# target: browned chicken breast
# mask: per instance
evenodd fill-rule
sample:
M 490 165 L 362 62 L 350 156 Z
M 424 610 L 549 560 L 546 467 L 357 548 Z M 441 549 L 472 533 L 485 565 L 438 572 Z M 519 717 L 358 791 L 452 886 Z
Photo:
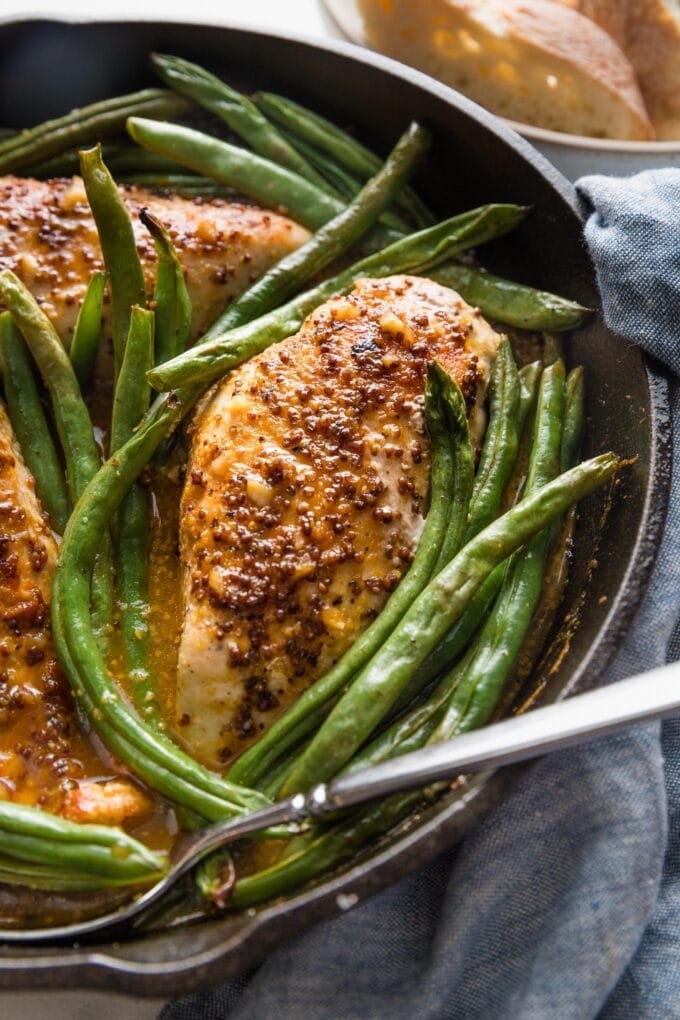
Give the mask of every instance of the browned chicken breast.
M 142 188 L 126 187 L 120 189 L 131 216 L 149 293 L 153 291 L 156 256 L 151 238 L 139 219 L 139 211 L 146 207 L 167 227 L 180 255 L 193 305 L 193 330 L 195 337 L 206 330 L 235 296 L 241 293 L 272 264 L 305 241 L 309 235 L 303 227 L 280 215 L 254 207 L 218 199 L 206 200 L 160 195 Z M 0 268 L 11 268 L 30 289 L 67 344 L 70 338 L 92 271 L 103 268 L 97 235 L 81 178 L 42 181 L 13 177 L 0 178 Z
M 426 514 L 429 478 L 429 444 L 424 424 L 423 397 L 427 363 L 435 358 L 456 378 L 466 395 L 473 431 L 481 429 L 485 386 L 499 338 L 483 318 L 454 292 L 428 280 L 401 276 L 358 282 L 352 294 L 329 301 L 309 317 L 298 334 L 271 348 L 231 373 L 199 408 L 181 508 L 181 543 L 184 607 L 176 696 L 177 733 L 192 752 L 209 765 L 223 765 L 244 750 L 308 685 L 326 671 L 376 616 L 411 561 Z
M 57 558 L 57 546 L 35 493 L 35 483 L 24 462 L 2 403 L 0 406 L 0 798 L 42 807 L 80 821 L 108 822 L 135 819 L 150 811 L 150 799 L 127 778 L 93 783 L 87 776 L 101 774 L 105 768 L 79 726 L 68 684 L 57 660 L 50 630 L 51 587 Z

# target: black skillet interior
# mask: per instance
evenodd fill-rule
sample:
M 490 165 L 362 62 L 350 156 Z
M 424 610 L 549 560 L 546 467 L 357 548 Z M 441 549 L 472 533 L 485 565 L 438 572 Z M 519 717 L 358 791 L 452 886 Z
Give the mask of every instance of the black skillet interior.
M 202 26 L 147 23 L 82 24 L 32 21 L 0 25 L 0 125 L 22 127 L 106 96 L 153 84 L 146 57 L 150 51 L 177 53 L 211 67 L 237 87 L 279 90 L 354 128 L 362 138 L 384 153 L 413 117 L 426 124 L 435 136 L 432 153 L 416 184 L 441 216 L 488 201 L 511 201 L 533 206 L 532 215 L 513 236 L 484 249 L 484 264 L 513 278 L 564 293 L 596 309 L 599 301 L 571 186 L 530 146 L 481 109 L 424 76 L 375 55 L 337 44 L 320 46 L 260 33 Z M 665 512 L 669 467 L 666 383 L 657 371 L 645 365 L 639 351 L 609 334 L 599 314 L 568 343 L 568 360 L 586 366 L 589 404 L 586 456 L 608 449 L 639 459 L 626 473 L 603 525 L 604 495 L 595 495 L 581 507 L 574 560 L 562 617 L 580 604 L 577 627 L 570 636 L 567 655 L 556 627 L 554 646 L 529 685 L 542 702 L 554 701 L 576 688 L 592 684 L 621 641 L 648 579 Z M 517 769 L 490 777 L 478 777 L 460 794 L 446 798 L 341 872 L 286 901 L 244 914 L 95 948 L 6 949 L 0 959 L 1 987 L 102 987 L 149 995 L 181 993 L 221 979 L 259 958 L 284 937 L 377 891 L 461 836 L 501 796 Z M 594 558 L 598 563 L 589 585 L 584 585 Z

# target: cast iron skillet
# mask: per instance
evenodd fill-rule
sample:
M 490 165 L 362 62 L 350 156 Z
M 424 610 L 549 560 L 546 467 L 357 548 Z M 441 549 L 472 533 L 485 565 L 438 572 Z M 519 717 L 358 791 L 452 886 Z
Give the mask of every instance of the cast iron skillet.
M 146 55 L 153 50 L 180 54 L 210 67 L 239 87 L 275 89 L 321 110 L 339 122 L 354 125 L 361 136 L 384 153 L 413 117 L 426 124 L 435 136 L 432 154 L 417 183 L 434 210 L 443 216 L 490 200 L 531 204 L 535 211 L 518 231 L 483 252 L 486 266 L 517 279 L 567 294 L 592 307 L 600 307 L 592 267 L 583 243 L 574 189 L 529 144 L 477 106 L 421 74 L 375 54 L 339 43 L 315 44 L 259 32 L 179 24 L 131 23 L 70 24 L 32 20 L 0 26 L 0 124 L 21 127 L 105 96 L 151 84 Z M 561 619 L 577 609 L 578 623 L 568 637 L 558 626 L 527 693 L 546 704 L 594 683 L 623 638 L 646 587 L 664 519 L 670 474 L 667 381 L 636 349 L 610 334 L 599 315 L 570 342 L 569 359 L 586 367 L 589 401 L 586 457 L 610 448 L 639 460 L 627 473 L 604 520 L 605 494 L 598 493 L 581 506 L 575 554 Z M 423 812 L 403 829 L 331 877 L 288 899 L 259 909 L 119 943 L 76 948 L 4 949 L 0 958 L 0 987 L 99 987 L 150 995 L 180 994 L 221 980 L 261 958 L 283 938 L 364 899 L 455 842 L 501 797 L 520 768 L 479 777 Z M 587 585 L 593 559 L 598 563 Z

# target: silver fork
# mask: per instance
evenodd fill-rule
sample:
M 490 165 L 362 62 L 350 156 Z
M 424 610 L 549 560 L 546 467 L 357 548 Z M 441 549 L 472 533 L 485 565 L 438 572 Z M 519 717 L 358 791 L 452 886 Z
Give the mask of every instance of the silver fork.
M 306 794 L 297 794 L 251 814 L 210 827 L 190 837 L 164 877 L 135 900 L 110 913 L 85 921 L 52 928 L 0 931 L 0 942 L 25 943 L 68 939 L 72 940 L 122 927 L 160 900 L 179 879 L 210 853 L 238 839 L 272 826 L 313 818 L 402 791 L 419 788 L 466 773 L 514 763 L 602 736 L 639 722 L 661 718 L 680 711 L 680 663 L 675 663 L 588 693 L 578 695 L 559 704 L 538 709 L 479 730 L 314 787 Z

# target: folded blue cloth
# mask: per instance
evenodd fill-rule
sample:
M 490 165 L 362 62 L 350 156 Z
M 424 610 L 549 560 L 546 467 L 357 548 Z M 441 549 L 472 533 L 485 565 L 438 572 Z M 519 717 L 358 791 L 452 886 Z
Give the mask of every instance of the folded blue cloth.
M 278 1020 L 454 1020 L 590 1020 L 656 1020 L 680 1016 L 680 719 L 648 726 L 581 748 L 558 753 L 535 762 L 507 799 L 456 848 L 342 918 L 321 924 L 277 950 L 251 975 L 165 1007 L 161 1020 L 251 1020 L 274 1017 Z M 609 326 L 680 373 L 680 170 L 651 171 L 626 180 L 587 176 L 576 185 L 588 216 L 585 234 L 595 263 Z M 671 501 L 663 542 L 647 598 L 607 678 L 612 681 L 680 656 L 680 392 L 674 383 L 673 406 L 676 457 Z

